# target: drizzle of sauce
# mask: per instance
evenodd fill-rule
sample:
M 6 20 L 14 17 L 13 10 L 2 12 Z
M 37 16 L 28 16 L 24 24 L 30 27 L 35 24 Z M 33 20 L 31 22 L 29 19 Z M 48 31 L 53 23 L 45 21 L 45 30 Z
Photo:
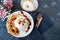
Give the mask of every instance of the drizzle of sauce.
M 26 31 L 27 33 L 29 31 L 30 27 L 28 27 Z
M 28 21 L 29 22 L 28 27 L 26 31 L 27 33 L 29 31 L 31 23 L 29 19 L 28 19 L 26 15 L 23 14 L 24 18 L 25 16 Z M 20 12 L 23 13 L 23 12 L 24 11 Z

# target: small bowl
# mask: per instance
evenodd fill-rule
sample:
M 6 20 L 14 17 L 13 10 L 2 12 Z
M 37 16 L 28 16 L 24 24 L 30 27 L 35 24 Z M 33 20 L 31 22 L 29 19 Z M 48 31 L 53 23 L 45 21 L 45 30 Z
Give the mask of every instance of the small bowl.
M 33 12 L 33 11 L 37 10 L 38 7 L 38 1 L 37 0 L 29 1 L 29 0 L 25 0 L 25 1 L 24 0 L 21 0 L 20 4 L 21 4 L 22 9 L 26 11 Z M 28 3 L 30 3 L 30 6 L 31 6 L 29 11 L 29 9 L 25 9 L 22 5 L 26 3 L 26 5 L 29 5 Z M 33 7 L 31 8 L 31 7 Z

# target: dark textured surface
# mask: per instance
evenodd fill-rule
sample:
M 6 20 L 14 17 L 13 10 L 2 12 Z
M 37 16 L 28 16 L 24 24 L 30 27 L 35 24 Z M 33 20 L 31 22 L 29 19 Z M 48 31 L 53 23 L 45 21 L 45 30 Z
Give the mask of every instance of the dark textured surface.
M 40 11 L 44 13 L 54 22 L 54 25 L 50 28 L 43 35 L 45 39 L 45 40 L 60 40 L 60 0 L 38 0 L 39 1 L 39 8 L 37 9 L 37 11 Z M 0 20 L 0 23 L 1 24 L 0 27 L 2 31 L 0 31 L 0 33 L 2 33 L 0 34 L 0 40 L 12 40 L 13 39 L 13 40 L 20 40 L 21 39 L 16 38 L 8 34 L 6 31 L 6 29 L 4 25 L 5 25 L 5 22 L 3 22 Z M 19 9 L 20 10 L 21 9 L 19 5 L 20 4 L 18 0 L 13 0 L 14 1 L 14 5 L 16 5 L 16 6 L 14 6 L 15 7 L 15 11 Z M 9 37 L 9 38 L 5 38 L 5 37 Z M 3 37 L 2 35 L 4 35 Z M 19 8 L 17 9 L 17 8 Z M 1 34 L 3 34 L 1 35 Z M 4 30 L 5 30 L 5 31 Z M 4 31 L 4 32 L 3 31 Z
M 50 28 L 43 34 L 46 40 L 60 40 L 60 0 L 41 0 L 39 1 L 40 5 L 39 3 L 40 7 L 38 8 L 41 8 L 37 10 L 44 12 L 54 23 L 54 25 Z

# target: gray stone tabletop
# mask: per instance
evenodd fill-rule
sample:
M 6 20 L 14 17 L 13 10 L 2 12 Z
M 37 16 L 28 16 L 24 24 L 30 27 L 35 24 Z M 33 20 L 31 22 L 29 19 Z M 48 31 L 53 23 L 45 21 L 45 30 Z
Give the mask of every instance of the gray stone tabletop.
M 60 0 L 39 0 L 39 4 L 40 6 L 38 10 L 42 11 L 43 12 L 53 21 L 54 25 L 50 28 L 49 27 L 48 31 L 46 31 L 43 35 L 45 38 L 45 40 L 60 40 Z
M 47 30 L 43 35 L 45 39 L 45 40 L 60 40 L 60 0 L 38 0 L 39 3 L 39 8 L 37 10 L 40 11 L 44 13 L 53 21 L 54 24 L 53 24 L 53 26 Z M 2 21 L 0 21 L 0 29 L 1 27 L 4 27 L 4 28 L 2 28 L 2 31 L 0 31 L 0 33 L 2 33 L 2 35 L 0 34 L 0 40 L 9 40 L 10 39 L 10 40 L 13 39 L 13 40 L 17 40 L 17 39 L 19 40 L 18 38 L 13 39 L 14 37 L 10 35 L 5 31 L 5 32 L 3 32 L 4 31 L 3 29 L 6 28 L 3 26 L 3 24 L 5 25 L 5 23 L 2 22 Z M 8 37 L 8 35 L 9 35 L 9 38 L 7 39 L 5 37 Z M 13 0 L 13 1 L 17 1 L 17 0 Z M 6 35 L 6 33 L 8 34 Z M 16 5 L 16 2 L 15 2 Z M 19 5 L 19 4 L 18 4 Z M 6 30 L 6 29 L 5 29 Z M 2 35 L 3 35 L 3 36 Z M 11 36 L 11 37 L 10 36 Z

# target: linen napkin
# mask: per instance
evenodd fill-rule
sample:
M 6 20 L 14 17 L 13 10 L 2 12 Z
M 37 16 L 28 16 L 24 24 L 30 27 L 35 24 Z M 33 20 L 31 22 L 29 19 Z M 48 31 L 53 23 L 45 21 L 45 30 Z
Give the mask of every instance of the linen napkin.
M 43 33 L 47 31 L 53 24 L 52 20 L 45 14 L 41 12 L 38 12 L 39 11 L 35 12 L 32 14 L 31 14 L 34 20 L 34 25 L 36 25 L 36 19 L 39 14 L 39 13 L 42 14 L 43 19 L 42 20 L 37 30 L 41 33 Z

